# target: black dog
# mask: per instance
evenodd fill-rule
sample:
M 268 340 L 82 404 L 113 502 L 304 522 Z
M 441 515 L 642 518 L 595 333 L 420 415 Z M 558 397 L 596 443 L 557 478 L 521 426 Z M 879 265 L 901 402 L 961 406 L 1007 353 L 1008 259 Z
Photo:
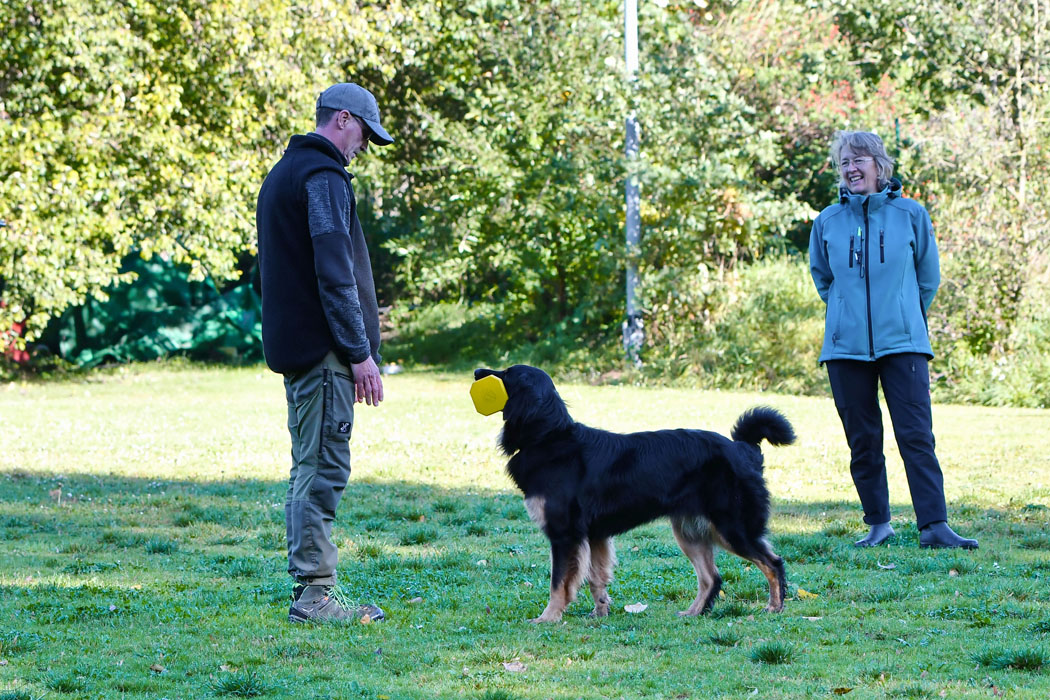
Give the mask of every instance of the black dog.
M 783 608 L 786 585 L 783 560 L 775 554 L 764 537 L 769 513 L 769 496 L 762 473 L 763 459 L 758 443 L 764 438 L 776 446 L 794 442 L 794 431 L 784 415 L 769 407 L 754 408 L 741 415 L 732 431 L 733 441 L 710 431 L 680 429 L 622 434 L 591 428 L 573 421 L 548 374 L 532 366 L 516 365 L 502 371 L 477 369 L 475 380 L 493 374 L 503 381 L 508 397 L 503 410 L 502 450 L 510 457 L 506 470 L 524 494 L 527 511 L 550 540 L 552 565 L 549 603 L 535 622 L 558 622 L 586 578 L 595 604 L 592 616 L 607 616 L 611 602 L 607 590 L 616 562 L 612 537 L 660 517 L 669 516 L 675 538 L 697 572 L 698 594 L 683 616 L 707 613 L 721 589 L 721 578 L 714 559 L 716 545 L 758 565 L 770 585 L 767 611 L 779 612 Z

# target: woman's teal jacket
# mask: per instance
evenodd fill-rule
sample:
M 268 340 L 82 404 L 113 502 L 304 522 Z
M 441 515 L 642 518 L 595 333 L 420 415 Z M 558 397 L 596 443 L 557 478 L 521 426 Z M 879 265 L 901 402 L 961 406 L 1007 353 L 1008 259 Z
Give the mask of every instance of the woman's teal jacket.
M 901 197 L 901 183 L 894 178 L 882 191 L 869 195 L 856 195 L 843 188 L 838 203 L 824 209 L 814 221 L 809 246 L 811 274 L 819 294 L 826 304 L 825 335 L 819 361 L 843 359 L 871 361 L 886 355 L 910 352 L 933 356 L 928 333 L 926 313 L 936 293 L 940 278 L 938 255 L 930 218 L 924 207 L 915 201 Z

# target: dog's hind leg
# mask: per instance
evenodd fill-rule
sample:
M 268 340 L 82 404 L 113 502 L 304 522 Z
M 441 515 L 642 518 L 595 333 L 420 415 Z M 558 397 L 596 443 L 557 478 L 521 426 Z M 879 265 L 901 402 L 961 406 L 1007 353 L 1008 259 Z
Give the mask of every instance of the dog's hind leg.
M 615 550 L 612 538 L 589 540 L 590 556 L 590 565 L 587 577 L 590 589 L 595 606 L 591 613 L 592 617 L 603 617 L 609 614 L 611 600 L 608 594 L 608 586 L 612 580 L 614 568 L 616 564 Z
M 534 623 L 559 621 L 567 607 L 575 598 L 589 568 L 590 548 L 587 540 L 575 541 L 551 539 L 551 581 L 549 602 L 539 617 L 529 620 Z
M 769 586 L 769 599 L 764 611 L 771 612 L 779 612 L 783 610 L 786 593 L 786 577 L 783 559 L 774 552 L 768 542 L 762 536 L 752 542 L 742 541 L 728 541 L 722 542 L 727 550 L 741 557 L 754 563 L 760 569 L 767 579 Z
M 722 580 L 714 561 L 715 552 L 712 534 L 706 520 L 699 518 L 684 518 L 676 517 L 671 520 L 673 533 L 680 547 L 692 564 L 696 573 L 698 585 L 697 596 L 687 610 L 677 613 L 682 616 L 695 616 L 709 611 L 721 589 Z
M 768 542 L 763 537 L 759 542 L 762 556 L 753 559 L 766 576 L 770 588 L 769 601 L 765 609 L 768 612 L 779 612 L 783 610 L 786 593 L 786 577 L 783 559 L 774 552 Z

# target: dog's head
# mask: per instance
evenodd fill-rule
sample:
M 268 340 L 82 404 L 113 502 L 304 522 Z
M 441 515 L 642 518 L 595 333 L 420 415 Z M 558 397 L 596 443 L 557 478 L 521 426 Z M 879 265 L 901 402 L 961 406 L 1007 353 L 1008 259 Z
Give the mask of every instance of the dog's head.
M 506 453 L 511 454 L 545 439 L 555 432 L 569 428 L 573 422 L 549 375 L 537 368 L 526 365 L 515 365 L 501 371 L 481 368 L 474 371 L 475 381 L 490 376 L 496 376 L 503 382 L 507 395 L 507 400 L 502 410 L 504 422 L 500 443 Z

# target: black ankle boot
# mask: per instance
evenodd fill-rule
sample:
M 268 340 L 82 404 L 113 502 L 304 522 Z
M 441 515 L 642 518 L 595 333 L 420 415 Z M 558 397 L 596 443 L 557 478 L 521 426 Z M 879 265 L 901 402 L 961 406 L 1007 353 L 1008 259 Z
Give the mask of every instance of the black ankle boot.
M 889 538 L 894 536 L 895 532 L 889 522 L 885 523 L 871 525 L 869 532 L 865 537 L 853 543 L 855 547 L 871 547 L 878 546 L 885 542 Z
M 928 525 L 920 530 L 920 548 L 955 548 L 978 549 L 978 540 L 960 537 L 943 521 L 938 521 Z

